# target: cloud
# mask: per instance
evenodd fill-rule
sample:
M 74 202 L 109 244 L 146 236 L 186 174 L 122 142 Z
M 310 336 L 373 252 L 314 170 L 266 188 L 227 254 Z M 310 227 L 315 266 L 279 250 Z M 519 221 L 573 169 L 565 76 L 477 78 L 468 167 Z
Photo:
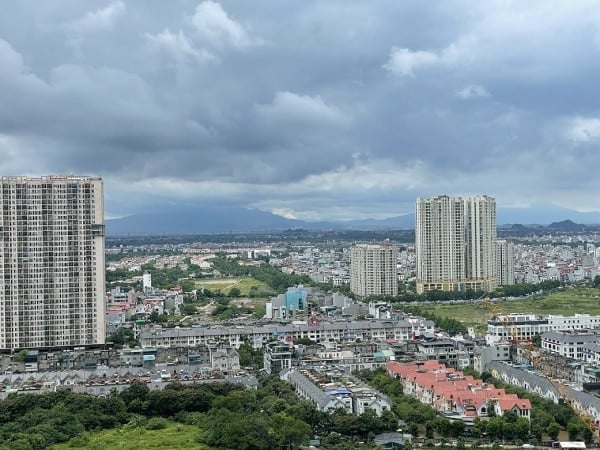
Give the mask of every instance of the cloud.
M 388 61 L 382 67 L 394 74 L 406 77 L 414 77 L 415 75 L 414 70 L 420 68 L 434 65 L 439 63 L 441 59 L 439 55 L 435 53 L 427 51 L 411 51 L 410 49 L 404 48 L 393 47 L 391 48 Z
M 387 62 L 382 67 L 393 74 L 403 77 L 415 77 L 415 71 L 429 67 L 444 66 L 451 66 L 456 64 L 462 60 L 468 61 L 463 40 L 449 45 L 440 51 L 436 52 L 419 50 L 414 51 L 407 48 L 400 48 L 395 46 L 391 48 Z
M 229 17 L 220 4 L 209 0 L 201 3 L 196 7 L 195 13 L 191 19 L 196 35 L 211 45 L 217 47 L 221 47 L 225 45 L 230 45 L 236 48 L 243 48 L 252 44 L 252 41 L 243 27 L 237 22 Z
M 292 209 L 286 208 L 273 208 L 272 213 L 288 219 L 297 219 L 295 213 Z
M 586 143 L 600 139 L 600 118 L 588 117 L 578 117 L 573 119 L 569 120 L 565 134 L 567 139 L 575 143 Z
M 43 88 L 45 84 L 40 78 L 33 74 L 30 68 L 26 65 L 23 57 L 19 52 L 14 49 L 10 43 L 0 38 L 0 79 L 4 80 L 5 86 L 19 84 L 22 88 L 31 89 L 38 89 Z M 0 99 L 2 92 L 0 89 Z M 0 84 L 1 89 L 2 84 Z
M 456 92 L 457 97 L 462 98 L 460 99 L 466 100 L 474 98 L 490 97 L 490 94 L 483 86 L 475 84 L 471 84 L 466 86 L 462 89 Z
M 256 105 L 255 110 L 260 117 L 268 121 L 283 122 L 298 125 L 333 126 L 343 126 L 349 123 L 349 118 L 341 111 L 335 107 L 327 105 L 320 96 L 312 96 L 299 95 L 292 92 L 285 91 L 276 93 L 272 103 L 264 105 Z
M 0 120 L 2 173 L 87 173 L 105 176 L 107 209 L 127 215 L 157 203 L 223 203 L 286 212 L 301 218 L 390 216 L 413 210 L 415 197 L 445 193 L 488 193 L 507 205 L 550 199 L 600 209 L 600 181 L 591 168 L 600 166 L 599 85 L 594 75 L 600 71 L 597 40 L 600 12 L 594 2 L 509 2 L 502 0 L 467 3 L 457 0 L 442 2 L 326 2 L 285 0 L 252 4 L 242 1 L 145 2 L 137 0 L 113 0 L 45 2 L 23 0 L 7 2 L 0 17 Z
M 66 25 L 67 29 L 80 33 L 98 31 L 112 28 L 118 19 L 124 15 L 126 11 L 126 6 L 124 2 L 120 0 L 112 2 L 107 6 L 87 13 L 82 17 Z
M 145 33 L 145 37 L 154 48 L 159 51 L 164 53 L 173 58 L 180 63 L 185 61 L 192 60 L 198 62 L 214 61 L 216 58 L 213 54 L 206 50 L 201 48 L 195 48 L 193 44 L 184 33 L 181 29 L 178 33 L 174 33 L 166 29 L 155 35 L 149 33 Z

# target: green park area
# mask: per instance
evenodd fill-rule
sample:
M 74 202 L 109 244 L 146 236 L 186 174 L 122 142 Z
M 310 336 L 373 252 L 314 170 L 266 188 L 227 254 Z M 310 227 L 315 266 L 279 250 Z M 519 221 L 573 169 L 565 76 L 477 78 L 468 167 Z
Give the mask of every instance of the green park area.
M 252 277 L 224 277 L 226 278 L 204 279 L 196 283 L 196 287 L 203 287 L 213 292 L 219 291 L 225 295 L 229 295 L 231 290 L 235 288 L 239 289 L 239 296 L 266 297 L 273 295 L 275 292 L 267 284 Z
M 600 289 L 594 288 L 567 288 L 545 295 L 529 297 L 525 299 L 509 300 L 495 300 L 496 305 L 506 313 L 528 313 L 566 315 L 583 314 L 600 315 Z M 484 328 L 487 321 L 494 315 L 482 302 L 472 303 L 467 302 L 454 304 L 435 304 L 431 303 L 419 305 L 419 309 L 425 312 L 432 313 L 439 317 L 456 319 L 470 327 L 474 327 L 480 330 Z
M 186 450 L 200 450 L 209 448 L 199 443 L 201 431 L 198 426 L 182 424 L 164 419 L 150 419 L 146 427 L 132 427 L 128 425 L 117 428 L 85 433 L 62 444 L 51 446 L 51 450 L 69 450 L 73 449 L 92 450 L 136 450 L 140 449 L 155 450 L 171 449 Z

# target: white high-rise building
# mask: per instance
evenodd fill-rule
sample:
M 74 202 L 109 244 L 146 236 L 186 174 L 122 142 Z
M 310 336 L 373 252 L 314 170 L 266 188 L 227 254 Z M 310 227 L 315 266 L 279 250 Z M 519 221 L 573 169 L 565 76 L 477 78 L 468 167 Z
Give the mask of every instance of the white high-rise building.
M 496 215 L 496 204 L 495 199 L 487 196 L 478 196 L 465 199 L 466 227 L 466 257 L 467 279 L 475 279 L 490 280 L 495 279 L 497 275 L 496 262 L 496 244 L 497 240 Z
M 417 280 L 424 288 L 420 291 L 427 290 L 450 290 L 446 284 L 460 280 L 464 280 L 466 276 L 465 257 L 465 223 L 464 200 L 459 197 L 440 196 L 431 198 L 418 198 L 416 202 L 416 222 L 415 233 L 417 264 Z
M 152 290 L 152 277 L 151 273 L 145 272 L 142 277 L 142 289 L 144 293 L 147 293 Z
M 28 349 L 46 347 L 61 347 L 100 344 L 105 343 L 105 285 L 103 181 L 99 178 L 64 176 L 35 177 L 0 177 L 0 239 L 0 349 Z
M 353 246 L 351 250 L 350 287 L 353 293 L 361 297 L 366 297 L 372 295 L 385 295 L 394 296 L 398 294 L 397 262 L 397 247 L 386 241 L 383 245 L 363 244 L 358 244 Z
M 514 276 L 514 246 L 512 242 L 508 240 L 498 240 L 496 244 L 497 275 L 498 285 L 501 286 L 513 285 L 515 283 Z
M 474 197 L 465 199 L 461 197 L 450 197 L 445 195 L 431 198 L 418 198 L 416 202 L 416 221 L 415 232 L 417 267 L 417 293 L 434 290 L 449 291 L 463 291 L 468 289 L 490 291 L 496 288 L 496 214 L 495 199 L 485 196 Z

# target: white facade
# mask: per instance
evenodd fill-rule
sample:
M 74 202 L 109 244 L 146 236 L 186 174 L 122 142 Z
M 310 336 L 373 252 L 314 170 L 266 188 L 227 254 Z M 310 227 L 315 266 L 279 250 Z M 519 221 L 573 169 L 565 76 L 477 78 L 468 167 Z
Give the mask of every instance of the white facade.
M 381 245 L 359 244 L 352 247 L 351 252 L 350 285 L 351 291 L 358 296 L 365 297 L 372 295 L 384 295 L 395 296 L 398 292 L 398 284 L 396 264 L 397 260 L 397 247 L 388 242 Z
M 570 330 L 572 331 L 550 331 L 541 335 L 541 344 L 542 350 L 551 354 L 563 356 L 568 358 L 582 360 L 585 354 L 584 347 L 585 344 L 596 344 L 600 343 L 600 335 L 593 331 Z
M 460 291 L 469 289 L 491 291 L 497 287 L 496 239 L 496 205 L 494 197 L 482 196 L 466 198 L 458 197 L 440 196 L 431 198 L 419 198 L 416 202 L 415 244 L 417 263 L 417 293 L 431 290 Z
M 103 185 L 101 178 L 70 177 L 1 177 L 0 182 L 0 227 L 2 239 L 0 250 L 0 349 L 13 349 L 101 344 L 105 342 L 105 307 L 104 220 Z
M 515 284 L 514 269 L 515 262 L 514 253 L 514 246 L 512 242 L 507 240 L 498 240 L 496 243 L 496 250 L 497 278 L 499 286 L 506 286 Z
M 142 277 L 142 284 L 143 292 L 146 292 L 152 289 L 152 277 L 151 273 L 145 272 Z
M 494 198 L 486 196 L 478 196 L 465 199 L 466 227 L 466 248 L 467 252 L 466 273 L 468 279 L 485 279 L 483 280 L 495 279 L 497 275 L 496 264 L 496 243 L 497 239 L 496 224 L 496 203 Z
M 462 198 L 456 197 L 441 196 L 427 199 L 419 198 L 416 202 L 416 221 L 415 234 L 417 266 L 417 282 L 425 284 L 456 281 L 466 279 L 465 254 L 464 202 Z
M 574 316 L 552 315 L 543 316 L 531 313 L 528 314 L 516 313 L 500 315 L 488 321 L 488 327 L 486 337 L 486 342 L 490 345 L 494 343 L 516 339 L 523 340 L 530 339 L 536 335 L 545 333 L 549 331 L 584 330 L 593 329 L 600 329 L 600 316 L 593 316 L 586 314 L 575 314 Z M 508 325 L 508 329 L 518 329 L 519 336 L 510 336 L 502 322 Z
M 216 340 L 226 343 L 237 348 L 243 343 L 247 341 L 253 342 L 254 346 L 258 347 L 270 341 L 275 337 L 282 341 L 290 343 L 298 339 L 307 338 L 319 343 L 332 341 L 353 343 L 357 340 L 382 342 L 391 340 L 400 342 L 412 340 L 414 335 L 420 323 L 411 323 L 405 320 L 385 320 L 383 321 L 362 321 L 321 323 L 317 325 L 304 324 L 279 326 L 275 325 L 235 327 L 193 328 L 143 328 L 140 334 L 140 342 L 142 347 L 162 347 L 207 345 Z

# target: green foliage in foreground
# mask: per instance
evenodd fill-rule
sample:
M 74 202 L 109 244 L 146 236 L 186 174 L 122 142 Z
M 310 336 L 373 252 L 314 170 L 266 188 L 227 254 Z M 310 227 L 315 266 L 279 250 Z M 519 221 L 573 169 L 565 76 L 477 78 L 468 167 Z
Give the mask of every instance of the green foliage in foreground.
M 181 424 L 174 421 L 164 420 L 163 426 L 156 428 L 156 419 L 152 419 L 145 424 L 134 421 L 124 426 L 114 429 L 95 432 L 86 432 L 68 442 L 51 447 L 52 450 L 70 450 L 74 449 L 89 450 L 136 450 L 140 449 L 149 450 L 175 449 L 182 450 L 202 450 L 210 448 L 199 443 L 201 432 L 197 426 Z
M 145 442 L 154 441 L 159 448 L 194 448 L 264 450 L 283 447 L 294 449 L 307 442 L 316 434 L 330 438 L 329 450 L 341 450 L 368 441 L 375 434 L 396 429 L 398 419 L 389 410 L 380 418 L 370 411 L 358 417 L 340 410 L 330 415 L 317 411 L 312 403 L 297 399 L 292 386 L 274 377 L 263 379 L 258 390 L 247 389 L 242 386 L 226 383 L 182 384 L 172 383 L 163 390 L 151 391 L 145 383 L 134 382 L 128 389 L 104 398 L 64 390 L 40 395 L 14 394 L 0 402 L 0 450 L 42 450 L 58 444 L 63 448 L 131 448 L 123 445 L 133 443 L 138 448 L 155 448 Z M 178 431 L 182 441 L 159 440 L 152 438 L 156 434 L 167 435 Z

